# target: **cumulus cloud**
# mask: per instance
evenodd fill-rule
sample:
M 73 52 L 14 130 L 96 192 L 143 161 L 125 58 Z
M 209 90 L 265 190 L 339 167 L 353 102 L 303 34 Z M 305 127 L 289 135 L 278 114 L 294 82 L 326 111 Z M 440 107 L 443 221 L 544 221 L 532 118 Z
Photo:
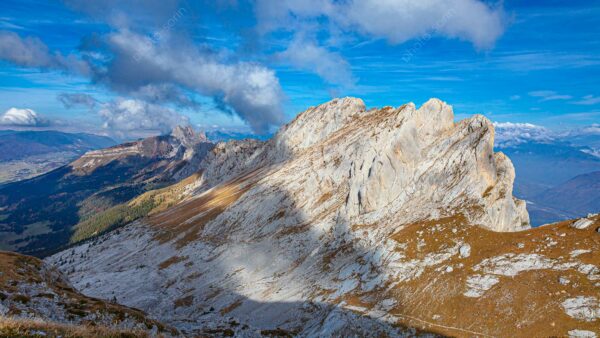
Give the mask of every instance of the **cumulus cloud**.
M 13 33 L 6 33 L 0 36 L 0 58 L 21 66 L 62 69 L 86 75 L 95 83 L 106 85 L 121 96 L 125 96 L 155 104 L 163 104 L 196 109 L 200 106 L 193 98 L 197 94 L 218 99 L 228 111 L 235 111 L 255 132 L 265 133 L 284 122 L 282 103 L 284 96 L 278 79 L 274 71 L 258 63 L 239 61 L 226 56 L 227 54 L 204 45 L 196 45 L 186 32 L 183 22 L 188 9 L 180 6 L 179 1 L 137 0 L 112 1 L 99 5 L 97 1 L 70 0 L 66 3 L 72 8 L 85 13 L 112 26 L 110 33 L 89 37 L 81 43 L 80 58 L 64 57 L 59 53 L 53 53 L 37 38 L 22 38 Z M 80 96 L 60 96 L 60 100 L 67 106 L 78 105 L 93 105 L 92 101 Z
M 173 103 L 179 107 L 184 108 L 200 109 L 200 104 L 188 95 L 180 88 L 172 84 L 166 84 L 149 84 L 141 87 L 131 93 L 132 96 L 152 103 Z
M 504 31 L 506 24 L 506 15 L 501 7 L 492 7 L 483 1 L 475 0 L 394 0 L 350 0 L 346 1 L 324 0 L 284 0 L 275 2 L 268 0 L 256 0 L 254 9 L 258 24 L 257 31 L 263 35 L 275 32 L 290 32 L 298 36 L 307 34 L 318 35 L 328 34 L 329 38 L 324 44 L 339 43 L 339 36 L 343 36 L 343 40 L 352 37 L 359 39 L 384 39 L 393 45 L 401 44 L 414 39 L 429 39 L 434 36 L 459 39 L 471 42 L 478 49 L 490 49 Z M 346 62 L 326 45 L 317 45 L 312 41 L 302 41 L 295 38 L 280 55 L 286 57 L 289 63 L 298 68 L 312 71 L 332 84 L 349 83 L 351 76 Z
M 552 131 L 544 127 L 528 123 L 513 123 L 509 122 L 499 123 L 494 123 L 495 131 L 495 143 L 497 148 L 506 148 L 516 146 L 520 144 L 532 141 L 544 143 L 553 141 L 556 137 Z
M 418 1 L 408 0 L 350 0 L 346 1 L 324 0 L 284 0 L 275 2 L 268 0 L 257 0 L 255 10 L 261 32 L 269 32 L 280 29 L 291 30 L 305 29 L 307 25 L 315 24 L 314 20 L 325 18 L 332 24 L 350 33 L 357 32 L 365 36 L 387 39 L 391 44 L 398 44 L 432 33 L 439 36 L 462 39 L 471 42 L 478 48 L 490 48 L 504 31 L 506 23 L 505 14 L 501 7 L 492 7 L 480 0 L 422 0 Z
M 504 31 L 504 14 L 502 10 L 491 8 L 482 1 L 472 0 L 423 0 L 419 1 L 405 0 L 391 1 L 369 0 L 355 0 L 347 2 L 346 7 L 337 11 L 336 20 L 351 27 L 355 27 L 361 31 L 372 36 L 385 38 L 395 44 L 404 42 L 432 32 L 437 35 L 453 38 L 459 38 L 470 42 L 479 48 L 490 48 Z
M 0 60 L 5 60 L 19 66 L 52 69 L 57 69 L 82 74 L 87 74 L 89 70 L 88 64 L 72 55 L 64 56 L 59 53 L 51 53 L 46 45 L 40 39 L 33 37 L 29 37 L 21 38 L 18 34 L 7 31 L 0 31 Z
M 192 90 L 206 96 L 217 97 L 230 107 L 251 126 L 254 131 L 261 133 L 268 132 L 270 127 L 283 123 L 282 103 L 283 95 L 278 79 L 273 71 L 259 64 L 248 62 L 229 62 L 220 59 L 218 54 L 207 52 L 188 43 L 184 43 L 168 35 L 159 41 L 154 41 L 150 37 L 127 30 L 121 30 L 110 34 L 107 39 L 107 47 L 113 56 L 110 62 L 99 68 L 94 68 L 96 80 L 105 83 L 115 90 L 129 94 L 158 89 L 154 84 L 171 84 Z
M 545 90 L 541 90 L 539 91 L 534 91 L 527 93 L 532 97 L 539 98 L 541 102 L 542 101 L 567 100 L 572 99 L 572 95 L 568 95 L 560 94 L 554 91 Z
M 0 125 L 8 126 L 27 127 L 37 127 L 46 126 L 50 123 L 47 120 L 39 116 L 34 110 L 30 109 L 21 109 L 13 107 L 7 110 L 4 114 L 0 115 Z
M 98 113 L 103 121 L 103 127 L 114 135 L 121 137 L 129 136 L 141 131 L 167 133 L 176 126 L 181 125 L 189 125 L 190 122 L 188 118 L 169 108 L 134 99 L 127 99 L 119 98 L 119 99 L 103 104 Z

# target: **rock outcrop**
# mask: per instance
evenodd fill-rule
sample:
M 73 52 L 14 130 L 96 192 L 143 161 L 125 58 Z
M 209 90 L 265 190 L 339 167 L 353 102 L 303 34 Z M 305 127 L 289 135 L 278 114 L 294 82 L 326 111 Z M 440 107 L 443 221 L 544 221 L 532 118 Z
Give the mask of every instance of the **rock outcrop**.
M 124 304 L 147 310 L 150 314 L 191 334 L 201 334 L 226 329 L 244 337 L 272 333 L 308 336 L 381 335 L 416 335 L 412 328 L 456 336 L 489 335 L 566 334 L 568 330 L 593 330 L 593 323 L 566 316 L 560 301 L 597 292 L 598 269 L 597 244 L 594 240 L 596 225 L 577 231 L 566 224 L 530 230 L 525 203 L 511 196 L 515 171 L 508 157 L 493 151 L 493 125 L 481 115 L 454 123 L 451 106 L 433 98 L 418 109 L 412 104 L 367 110 L 362 100 L 345 97 L 305 111 L 268 141 L 237 141 L 218 144 L 200 163 L 201 176 L 185 190 L 189 197 L 165 211 L 47 259 L 51 262 L 64 262 L 67 256 L 76 258 L 61 267 L 78 289 L 91 296 L 114 297 Z M 559 276 L 578 281 L 578 288 L 563 294 Z M 567 254 L 573 249 L 590 249 L 576 258 Z
M 70 164 L 75 172 L 81 174 L 89 174 L 98 168 L 106 165 L 114 161 L 125 160 L 131 157 L 139 157 L 144 159 L 163 160 L 168 160 L 173 175 L 183 176 L 184 177 L 193 174 L 193 169 L 184 170 L 182 173 L 176 173 L 191 161 L 189 167 L 195 168 L 199 165 L 194 159 L 201 159 L 213 146 L 202 133 L 197 133 L 190 127 L 176 126 L 169 135 L 156 136 L 122 144 L 105 149 L 90 151 L 86 153 L 78 159 Z

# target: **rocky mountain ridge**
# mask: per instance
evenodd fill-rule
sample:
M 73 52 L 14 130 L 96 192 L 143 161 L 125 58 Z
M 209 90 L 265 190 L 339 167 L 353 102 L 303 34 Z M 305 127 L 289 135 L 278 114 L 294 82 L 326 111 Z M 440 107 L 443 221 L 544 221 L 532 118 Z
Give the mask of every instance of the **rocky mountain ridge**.
M 189 334 L 204 334 L 212 330 L 231 330 L 238 336 L 257 336 L 265 332 L 318 336 L 365 335 L 409 336 L 427 332 L 453 336 L 597 335 L 599 269 L 598 215 L 581 222 L 570 221 L 530 230 L 524 203 L 511 197 L 514 171 L 508 157 L 493 151 L 493 126 L 481 115 L 454 123 L 451 107 L 435 98 L 418 109 L 413 105 L 366 110 L 362 101 L 346 97 L 306 110 L 268 141 L 237 141 L 218 144 L 200 163 L 201 175 L 184 190 L 184 200 L 168 209 L 47 259 L 50 264 L 76 257 L 61 267 L 79 290 L 91 296 L 115 296 L 120 303 L 140 308 Z

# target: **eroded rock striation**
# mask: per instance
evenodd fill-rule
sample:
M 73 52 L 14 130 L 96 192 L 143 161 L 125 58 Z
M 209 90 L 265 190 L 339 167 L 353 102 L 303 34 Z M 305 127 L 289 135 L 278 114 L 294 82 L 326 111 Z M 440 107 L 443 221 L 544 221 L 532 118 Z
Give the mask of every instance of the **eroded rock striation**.
M 596 250 L 595 231 L 598 220 L 584 230 L 574 230 L 567 223 L 542 229 L 530 229 L 525 203 L 511 196 L 515 171 L 508 157 L 493 151 L 494 126 L 480 115 L 455 123 L 450 105 L 434 98 L 418 109 L 412 104 L 368 110 L 359 98 L 336 99 L 303 112 L 268 141 L 235 141 L 219 144 L 197 165 L 202 175 L 186 189 L 183 201 L 160 213 L 48 258 L 48 262 L 57 263 L 80 291 L 95 297 L 116 297 L 119 302 L 148 311 L 153 316 L 190 334 L 204 334 L 228 329 L 241 336 L 282 333 L 310 336 L 378 335 L 407 336 L 428 332 L 460 336 L 509 335 L 551 333 L 567 334 L 568 330 L 593 330 L 594 323 L 567 316 L 560 301 L 598 291 Z M 578 288 L 561 294 L 560 277 L 578 281 Z M 529 287 L 542 289 L 543 296 L 517 284 L 521 277 Z M 574 258 L 568 255 L 573 249 L 591 249 Z M 558 293 L 552 300 L 547 293 Z

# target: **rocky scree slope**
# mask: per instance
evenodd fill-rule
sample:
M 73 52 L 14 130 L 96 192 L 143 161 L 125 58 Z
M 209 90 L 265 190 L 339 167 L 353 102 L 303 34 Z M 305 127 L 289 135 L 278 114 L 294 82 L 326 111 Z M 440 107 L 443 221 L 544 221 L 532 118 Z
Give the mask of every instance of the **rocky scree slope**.
M 42 336 L 73 332 L 77 335 L 102 334 L 117 336 L 144 336 L 149 333 L 161 333 L 176 334 L 176 331 L 150 319 L 141 311 L 98 299 L 87 297 L 75 291 L 64 276 L 54 268 L 48 266 L 36 258 L 8 252 L 0 252 L 0 336 Z
M 47 259 L 67 273 L 74 285 L 86 295 L 115 298 L 123 304 L 138 307 L 188 333 L 205 333 L 209 330 L 230 330 L 243 337 L 276 331 L 307 336 L 380 335 L 403 336 L 417 333 L 409 328 L 456 336 L 564 334 L 572 330 L 592 331 L 597 324 L 598 258 L 597 218 L 584 231 L 562 224 L 542 229 L 530 229 L 524 202 L 512 197 L 514 170 L 508 157 L 493 151 L 493 126 L 481 115 L 454 123 L 451 106 L 433 98 L 418 109 L 412 104 L 368 110 L 360 99 L 337 99 L 304 112 L 267 142 L 239 141 L 218 144 L 201 162 L 202 174 L 189 187 L 186 200 L 164 211 Z M 570 256 L 566 250 L 581 250 Z

